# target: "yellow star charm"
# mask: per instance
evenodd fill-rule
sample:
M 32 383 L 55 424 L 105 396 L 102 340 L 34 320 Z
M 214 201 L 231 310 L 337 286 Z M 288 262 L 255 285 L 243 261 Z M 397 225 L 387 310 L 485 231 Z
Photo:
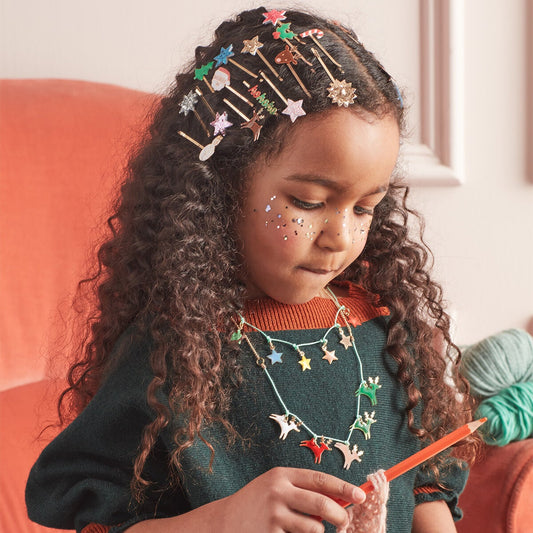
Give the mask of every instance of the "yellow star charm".
M 307 369 L 311 370 L 310 363 L 311 359 L 310 358 L 306 358 L 304 354 L 302 354 L 299 363 L 302 367 L 302 371 L 304 371 Z

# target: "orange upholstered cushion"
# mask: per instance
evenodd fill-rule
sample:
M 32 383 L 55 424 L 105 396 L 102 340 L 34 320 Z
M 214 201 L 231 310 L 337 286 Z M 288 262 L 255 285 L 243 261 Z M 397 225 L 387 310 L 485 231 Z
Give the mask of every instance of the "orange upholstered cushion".
M 120 167 L 133 138 L 138 136 L 139 126 L 154 97 L 144 93 L 110 85 L 70 80 L 0 80 L 0 246 L 2 257 L 0 264 L 0 293 L 2 297 L 2 316 L 0 320 L 0 389 L 42 379 L 46 366 L 47 347 L 54 341 L 59 330 L 57 310 L 61 303 L 66 309 L 68 300 L 83 272 L 89 246 L 110 202 L 110 194 L 120 179 Z
M 523 533 L 533 530 L 533 439 L 528 439 L 499 447 L 488 447 L 483 458 L 473 467 L 464 493 L 461 497 L 459 503 L 464 512 L 464 517 L 457 525 L 458 533 Z
M 53 422 L 54 418 L 57 387 L 50 381 L 45 380 L 38 382 L 24 385 L 0 392 L 0 418 L 2 426 L 2 435 L 0 441 L 0 460 L 2 466 L 0 470 L 0 532 L 32 533 L 57 531 L 30 522 L 27 516 L 24 498 L 25 483 L 30 469 L 42 449 L 55 433 L 49 430 L 45 437 L 39 438 L 40 430 L 47 424 Z

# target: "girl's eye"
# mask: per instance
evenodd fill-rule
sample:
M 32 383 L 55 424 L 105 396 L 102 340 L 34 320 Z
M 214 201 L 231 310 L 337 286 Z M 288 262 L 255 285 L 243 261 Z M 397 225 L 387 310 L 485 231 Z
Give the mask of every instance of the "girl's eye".
M 306 210 L 310 210 L 319 208 L 323 206 L 323 202 L 317 203 L 311 203 L 300 200 L 295 197 L 292 197 L 292 202 L 297 208 Z
M 354 213 L 357 215 L 368 215 L 372 216 L 374 213 L 372 209 L 367 209 L 360 206 L 355 206 L 354 209 Z

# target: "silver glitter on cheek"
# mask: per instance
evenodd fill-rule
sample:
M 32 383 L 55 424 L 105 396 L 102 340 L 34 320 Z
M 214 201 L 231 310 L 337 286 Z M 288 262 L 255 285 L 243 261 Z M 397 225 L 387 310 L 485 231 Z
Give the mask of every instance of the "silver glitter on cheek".
M 271 211 L 272 208 L 271 207 L 268 203 L 265 209 L 266 213 L 267 212 Z
M 284 235 L 283 238 L 284 240 L 288 240 L 288 236 L 286 235 Z
M 293 218 L 292 221 L 293 222 L 301 225 L 302 224 L 304 223 L 304 219 L 302 218 Z
M 281 216 L 283 215 L 279 214 L 278 213 L 277 218 L 281 218 Z
M 270 199 L 270 201 L 274 201 L 272 200 L 276 199 L 276 196 L 272 196 Z

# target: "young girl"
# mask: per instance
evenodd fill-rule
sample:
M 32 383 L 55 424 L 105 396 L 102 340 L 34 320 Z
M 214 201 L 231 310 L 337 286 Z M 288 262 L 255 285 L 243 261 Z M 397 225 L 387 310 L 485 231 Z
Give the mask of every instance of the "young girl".
M 60 407 L 70 406 L 77 417 L 44 451 L 31 472 L 26 490 L 29 518 L 48 526 L 95 532 L 191 531 L 298 532 L 350 527 L 359 532 L 366 528 L 364 493 L 358 487 L 372 472 L 390 467 L 468 420 L 469 412 L 458 399 L 467 386 L 454 372 L 452 387 L 443 380 L 448 358 L 457 358 L 439 288 L 428 275 L 428 251 L 408 236 L 407 188 L 394 178 L 404 114 L 402 98 L 392 78 L 349 29 L 305 13 L 259 8 L 219 25 L 212 45 L 197 48 L 195 65 L 177 76 L 175 87 L 161 100 L 147 139 L 131 162 L 114 215 L 108 220 L 113 233 L 99 251 L 99 274 L 84 283 L 97 286 L 97 309 L 90 319 L 81 357 L 72 367 Z M 423 468 L 413 469 L 391 483 L 386 516 L 390 531 L 454 531 L 453 519 L 461 517 L 456 502 L 467 475 L 461 461 L 447 454 Z M 471 442 L 462 445 L 464 459 L 472 459 Z M 446 348 L 444 355 L 433 347 L 436 336 Z M 345 511 L 335 498 L 355 504 Z

